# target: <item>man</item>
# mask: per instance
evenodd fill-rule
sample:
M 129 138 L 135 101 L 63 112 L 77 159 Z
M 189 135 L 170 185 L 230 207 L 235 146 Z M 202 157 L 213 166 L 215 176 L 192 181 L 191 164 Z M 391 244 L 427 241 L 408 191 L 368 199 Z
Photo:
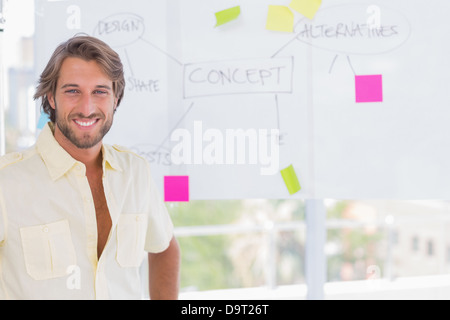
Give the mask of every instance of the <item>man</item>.
M 177 299 L 179 283 L 179 247 L 173 235 L 173 224 L 151 178 L 148 162 L 122 147 L 105 145 L 101 142 L 112 125 L 115 112 L 123 97 L 125 84 L 122 64 L 118 55 L 104 42 L 88 36 L 77 36 L 60 45 L 54 53 L 41 76 L 35 99 L 42 98 L 42 109 L 49 114 L 51 120 L 41 133 L 35 147 L 22 153 L 8 154 L 0 160 L 0 299 L 140 299 L 142 295 L 140 272 L 144 251 L 148 252 L 150 299 Z

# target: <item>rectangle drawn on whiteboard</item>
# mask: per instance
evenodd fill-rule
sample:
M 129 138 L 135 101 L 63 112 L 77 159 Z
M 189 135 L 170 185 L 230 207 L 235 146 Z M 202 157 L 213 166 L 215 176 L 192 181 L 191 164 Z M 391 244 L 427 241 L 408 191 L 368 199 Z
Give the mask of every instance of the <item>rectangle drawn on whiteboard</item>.
M 254 59 L 224 61 L 188 64 L 184 67 L 184 98 L 200 97 L 205 96 L 260 93 L 292 93 L 293 71 L 293 57 L 288 58 Z

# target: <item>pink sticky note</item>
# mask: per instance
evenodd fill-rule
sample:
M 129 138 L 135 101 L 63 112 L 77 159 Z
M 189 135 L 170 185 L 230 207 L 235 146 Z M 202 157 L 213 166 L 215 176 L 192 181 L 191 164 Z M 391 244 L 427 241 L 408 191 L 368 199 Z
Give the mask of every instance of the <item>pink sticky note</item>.
M 355 76 L 356 101 L 357 103 L 368 102 L 382 102 L 383 100 L 382 75 L 359 75 Z
M 189 202 L 189 176 L 164 176 L 164 194 L 166 202 Z

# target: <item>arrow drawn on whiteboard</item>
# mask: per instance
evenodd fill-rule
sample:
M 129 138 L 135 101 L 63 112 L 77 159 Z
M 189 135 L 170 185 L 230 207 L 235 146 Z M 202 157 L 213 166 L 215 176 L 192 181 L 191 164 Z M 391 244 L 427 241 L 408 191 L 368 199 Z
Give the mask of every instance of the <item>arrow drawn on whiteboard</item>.
M 280 146 L 284 146 L 285 144 L 285 140 L 288 134 L 286 132 L 282 132 L 281 130 L 280 111 L 278 96 L 279 95 L 275 95 L 276 113 L 277 125 L 278 133 L 279 131 L 278 138 L 278 145 Z
M 284 45 L 274 53 L 271 57 L 272 58 L 274 58 L 282 51 L 292 43 L 296 40 L 297 40 L 297 34 L 296 36 Z
M 347 59 L 350 67 L 354 75 L 356 75 L 355 71 L 350 60 L 350 58 L 347 54 Z
M 334 58 L 331 65 L 328 73 L 331 74 L 337 59 L 338 59 L 339 55 L 337 53 Z M 348 64 L 354 75 L 356 75 L 356 74 L 351 61 L 349 56 L 347 54 L 347 60 Z
M 185 65 L 184 64 L 176 58 L 174 57 L 170 54 L 160 48 L 151 42 L 146 40 L 142 37 L 140 37 L 141 40 L 151 46 L 155 49 L 157 50 L 161 53 L 165 55 L 172 60 L 181 66 Z
M 340 55 L 336 55 L 333 60 L 330 68 L 328 73 L 331 74 L 333 68 L 336 61 L 339 56 Z
M 125 56 L 127 60 L 130 70 L 132 76 L 134 77 L 134 73 L 133 71 L 131 62 L 127 51 L 125 47 L 125 50 L 124 48 Z
M 277 127 L 280 132 L 280 115 L 279 110 L 278 95 L 275 95 L 276 110 L 277 114 Z
M 194 102 L 192 102 L 188 109 L 183 115 L 173 128 L 168 132 L 170 132 L 159 146 L 155 152 L 157 153 L 164 145 L 166 142 L 170 137 L 175 129 L 177 129 L 180 124 L 186 117 L 190 112 L 192 109 L 194 105 Z

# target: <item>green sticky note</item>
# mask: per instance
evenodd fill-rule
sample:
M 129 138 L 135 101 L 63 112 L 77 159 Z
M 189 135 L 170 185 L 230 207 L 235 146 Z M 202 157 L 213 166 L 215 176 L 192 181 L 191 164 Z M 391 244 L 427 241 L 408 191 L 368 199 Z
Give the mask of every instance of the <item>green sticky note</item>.
M 267 18 L 266 29 L 271 31 L 292 32 L 294 31 L 294 15 L 292 11 L 288 7 L 284 6 L 276 5 L 270 5 L 268 14 Z
M 232 8 L 228 9 L 215 13 L 216 18 L 217 22 L 215 27 L 217 27 L 225 24 L 238 18 L 241 12 L 240 6 L 237 6 Z
M 291 8 L 297 11 L 306 17 L 312 20 L 321 6 L 322 0 L 292 0 L 291 4 L 290 5 Z
M 280 171 L 283 178 L 287 188 L 290 194 L 292 195 L 296 193 L 301 190 L 301 187 L 299 182 L 295 171 L 292 164 L 290 166 Z

